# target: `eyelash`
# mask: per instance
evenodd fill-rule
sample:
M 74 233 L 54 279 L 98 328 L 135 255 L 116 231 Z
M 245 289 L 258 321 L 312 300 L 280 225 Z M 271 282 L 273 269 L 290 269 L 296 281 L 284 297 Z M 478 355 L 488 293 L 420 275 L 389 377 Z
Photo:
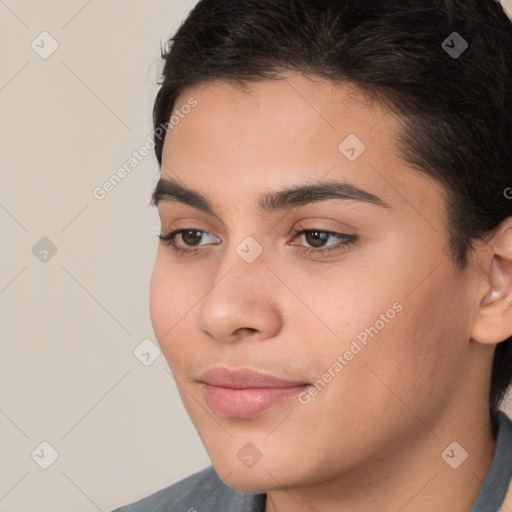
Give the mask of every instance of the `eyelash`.
M 313 232 L 325 234 L 343 240 L 339 243 L 330 245 L 325 248 L 304 248 L 303 245 L 301 250 L 308 255 L 314 253 L 323 256 L 335 252 L 341 252 L 346 250 L 352 245 L 358 241 L 358 236 L 317 229 L 306 229 L 302 226 L 299 226 L 293 230 L 294 238 L 300 235 Z M 182 256 L 195 254 L 202 250 L 197 247 L 193 249 L 184 249 L 177 246 L 174 239 L 178 235 L 184 232 L 198 232 L 208 236 L 210 232 L 196 228 L 185 228 L 170 232 L 170 233 L 157 235 L 164 245 L 169 246 L 173 249 L 176 254 Z

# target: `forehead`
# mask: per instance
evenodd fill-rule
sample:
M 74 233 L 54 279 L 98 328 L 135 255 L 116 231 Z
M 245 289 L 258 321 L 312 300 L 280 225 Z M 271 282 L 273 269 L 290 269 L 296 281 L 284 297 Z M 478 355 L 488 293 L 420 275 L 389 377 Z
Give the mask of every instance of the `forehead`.
M 318 78 L 312 79 L 299 75 L 290 75 L 280 80 L 267 80 L 253 83 L 246 89 L 221 81 L 216 81 L 182 92 L 175 105 L 175 113 L 193 97 L 198 105 L 186 115 L 167 133 L 163 153 L 162 178 L 176 179 L 189 187 L 214 197 L 243 205 L 245 197 L 260 195 L 262 190 L 278 190 L 313 179 L 329 179 L 349 182 L 381 198 L 386 202 L 403 201 L 403 195 L 416 196 L 416 201 L 429 200 L 424 187 L 436 187 L 435 183 L 413 170 L 398 154 L 396 140 L 402 126 L 400 119 L 379 104 L 371 101 L 353 85 L 336 83 Z
M 371 99 L 352 83 L 338 83 L 319 77 L 308 77 L 296 74 L 288 74 L 277 80 L 265 80 L 249 83 L 244 86 L 233 84 L 220 80 L 216 80 L 182 92 L 175 104 L 176 112 L 193 97 L 197 99 L 198 105 L 188 117 L 194 118 L 196 131 L 200 123 L 204 129 L 204 136 L 208 131 L 211 136 L 224 136 L 229 134 L 234 142 L 242 142 L 245 136 L 247 141 L 256 139 L 257 134 L 269 145 L 274 141 L 280 148 L 280 141 L 287 140 L 294 142 L 306 139 L 312 140 L 316 137 L 322 137 L 329 133 L 337 140 L 343 133 L 368 134 L 378 123 L 381 132 L 385 129 L 391 136 L 401 128 L 398 117 L 390 112 L 383 104 Z M 170 136 L 185 132 L 183 126 L 181 130 L 173 130 Z M 181 125 L 189 124 L 182 120 Z

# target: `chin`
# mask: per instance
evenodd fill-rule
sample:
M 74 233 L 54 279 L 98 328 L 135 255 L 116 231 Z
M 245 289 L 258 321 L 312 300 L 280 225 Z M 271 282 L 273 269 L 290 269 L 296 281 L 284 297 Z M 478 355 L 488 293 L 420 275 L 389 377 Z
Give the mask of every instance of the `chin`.
M 263 454 L 252 466 L 246 466 L 243 461 L 243 450 L 237 450 L 238 453 L 213 454 L 210 459 L 218 475 L 226 485 L 238 491 L 252 494 L 264 493 L 285 487 L 292 487 L 303 484 L 303 480 L 307 473 L 307 468 L 301 465 L 307 462 L 301 459 L 297 460 L 292 454 L 279 453 L 276 458 L 268 449 L 262 448 Z
M 222 472 L 222 468 L 214 466 L 219 476 L 228 475 L 224 478 L 222 478 L 223 482 L 231 488 L 241 492 L 255 494 L 268 492 L 282 487 L 287 485 L 283 478 L 282 473 L 270 470 L 268 474 L 265 469 L 259 468 L 257 465 L 251 468 L 236 469 L 229 473 Z M 270 475 L 280 475 L 278 482 Z

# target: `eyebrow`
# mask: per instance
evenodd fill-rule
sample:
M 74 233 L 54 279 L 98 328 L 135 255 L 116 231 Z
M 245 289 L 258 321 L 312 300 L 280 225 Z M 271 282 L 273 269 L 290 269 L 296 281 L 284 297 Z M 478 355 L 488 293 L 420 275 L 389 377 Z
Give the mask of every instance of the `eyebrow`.
M 391 208 L 385 201 L 371 193 L 351 183 L 332 180 L 320 180 L 314 182 L 277 191 L 264 193 L 259 197 L 258 202 L 261 212 L 269 213 L 333 199 L 370 203 L 385 208 Z M 200 210 L 208 214 L 216 216 L 213 204 L 206 196 L 179 183 L 175 180 L 160 178 L 151 197 L 151 205 L 158 206 L 160 202 L 179 202 Z

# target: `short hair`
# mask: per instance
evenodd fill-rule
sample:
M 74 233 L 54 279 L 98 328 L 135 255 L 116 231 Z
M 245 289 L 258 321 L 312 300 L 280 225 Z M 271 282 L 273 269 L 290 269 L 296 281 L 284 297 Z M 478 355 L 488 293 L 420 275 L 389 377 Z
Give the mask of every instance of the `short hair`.
M 511 187 L 512 149 L 512 23 L 498 1 L 490 0 L 200 0 L 161 51 L 164 65 L 153 112 L 154 130 L 169 121 L 179 95 L 187 89 L 218 79 L 243 87 L 252 82 L 281 79 L 286 70 L 357 86 L 367 97 L 376 100 L 401 117 L 404 127 L 396 140 L 401 156 L 414 168 L 430 176 L 443 186 L 446 207 L 449 254 L 460 270 L 465 270 L 475 239 L 487 242 L 501 222 L 512 215 L 512 200 L 506 196 Z M 512 337 L 496 345 L 490 385 L 490 405 L 501 405 L 512 379 Z M 155 136 L 155 153 L 161 167 L 163 139 Z

